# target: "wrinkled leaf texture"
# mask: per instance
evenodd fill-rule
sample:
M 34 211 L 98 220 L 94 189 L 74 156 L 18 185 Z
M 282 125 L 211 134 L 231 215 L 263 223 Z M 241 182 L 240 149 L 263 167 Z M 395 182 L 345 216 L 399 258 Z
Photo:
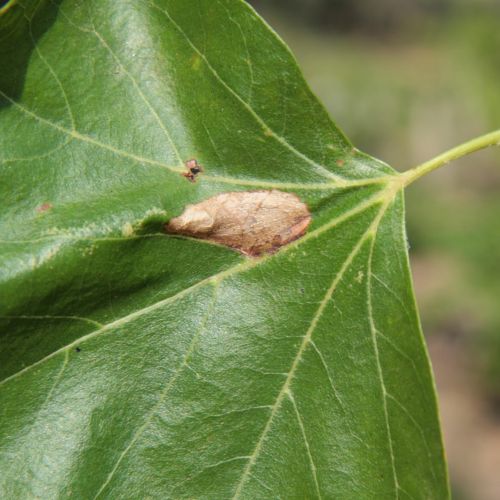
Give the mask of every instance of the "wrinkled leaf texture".
M 4 5 L 0 19 L 0 315 L 0 497 L 9 499 L 32 498 L 447 498 L 447 483 L 433 381 L 414 303 L 404 229 L 404 204 L 400 178 L 392 168 L 354 149 L 310 91 L 288 49 L 248 5 L 238 0 L 46 1 L 24 0 Z M 266 257 L 253 259 L 216 244 L 163 234 L 163 224 L 191 204 L 225 191 L 276 189 L 295 193 L 309 205 L 314 219 L 306 236 Z M 196 158 L 206 169 L 195 184 L 182 177 L 185 160 Z

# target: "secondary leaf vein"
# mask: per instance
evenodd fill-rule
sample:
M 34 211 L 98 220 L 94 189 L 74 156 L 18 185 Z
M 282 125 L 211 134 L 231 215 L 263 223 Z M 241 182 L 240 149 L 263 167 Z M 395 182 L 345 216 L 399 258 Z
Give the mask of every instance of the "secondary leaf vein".
M 276 140 L 280 144 L 289 150 L 295 155 L 313 167 L 318 173 L 325 177 L 339 181 L 346 181 L 343 177 L 335 174 L 326 169 L 324 166 L 320 165 L 303 153 L 298 150 L 283 137 L 279 135 L 273 130 L 268 125 L 244 99 L 222 78 L 211 64 L 204 53 L 197 48 L 187 34 L 182 28 L 171 16 L 166 9 L 163 9 L 153 3 L 149 3 L 151 6 L 164 14 L 175 28 L 180 32 L 192 49 L 205 63 L 208 69 L 225 89 L 242 105 L 261 127 L 263 131 Z
M 261 452 L 265 440 L 272 426 L 273 421 L 281 406 L 284 398 L 288 391 L 305 351 L 309 345 L 313 334 L 319 321 L 337 286 L 340 282 L 364 243 L 378 227 L 380 220 L 389 203 L 384 203 L 377 216 L 369 227 L 361 237 L 342 265 L 325 294 L 312 320 L 289 370 L 288 375 L 276 399 L 269 417 L 263 430 L 256 443 L 255 447 L 235 489 L 233 500 L 235 500 L 239 498 L 254 466 Z

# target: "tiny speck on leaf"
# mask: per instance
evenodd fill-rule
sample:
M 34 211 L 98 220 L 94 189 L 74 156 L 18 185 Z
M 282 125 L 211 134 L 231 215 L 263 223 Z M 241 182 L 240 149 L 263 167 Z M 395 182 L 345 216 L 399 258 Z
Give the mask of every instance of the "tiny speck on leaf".
M 47 202 L 40 205 L 36 208 L 36 212 L 41 213 L 45 212 L 53 208 L 53 206 L 52 204 Z
M 310 212 L 307 207 L 296 195 L 276 190 L 269 191 L 230 192 L 217 195 L 194 205 L 188 205 L 181 215 L 170 220 L 166 227 L 166 231 L 171 234 L 179 234 L 212 241 L 236 249 L 249 256 L 257 256 L 263 253 L 273 253 L 283 246 L 299 238 L 304 235 L 311 220 Z
M 336 159 L 336 164 L 339 166 L 343 166 L 345 163 L 346 162 L 342 159 L 338 159 L 337 161 Z
M 125 237 L 129 237 L 133 235 L 134 234 L 134 230 L 132 224 L 128 222 L 122 226 L 122 235 Z
M 75 350 L 77 352 L 81 352 L 81 348 L 80 347 L 76 347 Z

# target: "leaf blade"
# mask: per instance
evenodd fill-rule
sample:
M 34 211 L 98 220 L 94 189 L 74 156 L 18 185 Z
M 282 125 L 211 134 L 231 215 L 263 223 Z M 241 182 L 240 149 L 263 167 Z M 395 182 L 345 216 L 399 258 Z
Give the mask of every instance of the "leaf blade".
M 3 317 L 1 356 L 3 362 L 1 444 L 7 472 L 0 487 L 6 495 L 99 496 L 249 497 L 286 496 L 338 497 L 355 491 L 358 496 L 404 494 L 441 498 L 448 494 L 432 380 L 414 308 L 403 232 L 404 222 L 400 194 L 393 201 L 395 176 L 387 166 L 354 150 L 309 91 L 288 51 L 243 2 L 80 3 L 65 1 L 57 9 L 52 3 L 27 3 L 25 13 L 33 17 L 26 36 L 34 45 L 20 96 L 2 84 L 1 93 L 7 105 L 1 108 L 3 197 L 6 209 L 1 221 Z M 274 187 L 298 192 L 315 215 L 309 234 L 272 256 L 250 261 L 220 246 L 162 235 L 162 224 L 186 205 L 227 190 Z M 377 323 L 370 324 L 371 266 L 398 299 L 372 300 Z M 420 377 L 418 393 L 428 410 L 420 413 L 392 372 L 410 378 L 415 371 Z M 198 158 L 206 170 L 195 185 L 181 177 L 184 160 Z M 407 443 L 408 422 L 420 447 L 416 452 Z M 388 262 L 399 261 L 398 274 L 387 280 Z M 407 473 L 410 461 L 420 464 L 417 478 Z M 38 28 L 48 17 L 55 20 L 43 34 Z M 220 21 L 233 27 L 220 36 Z M 35 184 L 29 172 L 40 172 Z

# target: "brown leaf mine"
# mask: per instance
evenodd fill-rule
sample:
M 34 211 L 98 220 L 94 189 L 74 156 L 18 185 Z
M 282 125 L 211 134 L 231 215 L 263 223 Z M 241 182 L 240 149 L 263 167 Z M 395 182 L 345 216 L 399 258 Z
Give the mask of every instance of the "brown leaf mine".
M 212 241 L 238 250 L 247 255 L 255 256 L 276 251 L 281 247 L 304 235 L 311 220 L 310 212 L 307 207 L 296 195 L 276 190 L 269 191 L 230 192 L 217 195 L 197 204 L 187 206 L 181 215 L 170 220 L 166 227 L 167 233 L 184 235 Z

